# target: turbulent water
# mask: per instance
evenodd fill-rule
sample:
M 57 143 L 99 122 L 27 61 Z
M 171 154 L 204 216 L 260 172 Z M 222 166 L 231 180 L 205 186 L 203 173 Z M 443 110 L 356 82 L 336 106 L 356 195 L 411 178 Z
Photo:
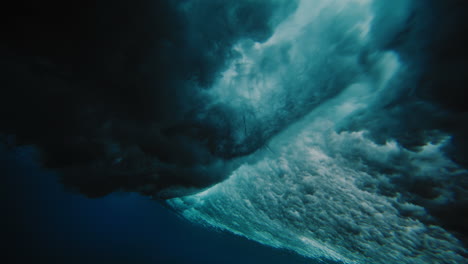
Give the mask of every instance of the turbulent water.
M 307 257 L 324 260 L 328 259 L 348 263 L 466 263 L 466 251 L 459 240 L 436 222 L 426 207 L 440 207 L 454 200 L 453 186 L 467 171 L 447 157 L 444 150 L 453 138 L 450 134 L 436 129 L 425 129 L 435 135 L 422 139 L 418 146 L 412 147 L 395 137 L 390 137 L 387 130 L 407 126 L 404 116 L 414 114 L 411 107 L 404 108 L 402 115 L 397 115 L 391 105 L 405 96 L 413 92 L 418 73 L 417 62 L 419 54 L 405 54 L 401 50 L 389 48 L 418 10 L 410 1 L 334 0 L 302 0 L 295 12 L 278 25 L 270 38 L 263 42 L 240 40 L 233 49 L 238 55 L 206 92 L 213 100 L 228 105 L 237 110 L 244 119 L 237 129 L 239 139 L 250 132 L 250 123 L 259 122 L 274 127 L 292 116 L 297 116 L 296 121 L 271 138 L 264 147 L 250 155 L 236 160 L 240 166 L 231 173 L 228 179 L 196 194 L 169 200 L 169 204 L 189 220 L 213 227 L 223 229 L 273 247 L 289 249 Z M 429 182 L 437 186 L 436 194 L 426 195 L 414 190 Z M 412 101 L 410 105 L 425 105 L 420 101 Z M 425 122 L 423 117 L 410 122 Z M 428 199 L 418 199 L 417 193 Z
M 136 192 L 164 202 L 189 220 L 216 229 L 226 230 L 263 244 L 292 251 L 316 261 L 352 263 L 468 263 L 468 108 L 464 94 L 468 81 L 468 0 L 109 0 L 72 2 L 51 0 L 35 1 L 18 1 L 2 15 L 0 47 L 0 76 L 2 87 L 0 98 L 0 146 L 10 149 L 31 144 L 37 151 L 37 160 L 44 168 L 55 170 L 65 188 L 90 197 L 101 197 L 114 192 Z

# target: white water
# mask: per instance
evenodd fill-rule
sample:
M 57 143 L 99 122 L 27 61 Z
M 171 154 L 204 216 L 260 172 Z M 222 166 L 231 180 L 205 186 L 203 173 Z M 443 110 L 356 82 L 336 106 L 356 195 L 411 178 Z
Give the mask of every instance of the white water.
M 390 185 L 395 173 L 408 173 L 409 177 L 450 177 L 460 172 L 458 166 L 445 157 L 441 149 L 450 137 L 438 143 L 428 143 L 418 152 L 408 151 L 392 140 L 381 146 L 368 139 L 365 127 L 358 131 L 337 132 L 352 117 L 364 111 L 370 111 L 388 96 L 399 91 L 398 85 L 408 69 L 394 52 L 376 49 L 380 42 L 395 32 L 407 15 L 408 1 L 395 1 L 384 6 L 393 8 L 391 12 L 382 12 L 382 1 L 360 0 L 302 0 L 296 13 L 278 26 L 274 35 L 264 43 L 241 42 L 235 47 L 241 56 L 233 62 L 210 91 L 211 96 L 226 104 L 241 108 L 247 105 L 255 110 L 255 119 L 275 118 L 283 105 L 282 98 L 293 95 L 297 97 L 297 105 L 304 106 L 314 97 L 317 105 L 309 114 L 274 137 L 265 148 L 244 159 L 244 164 L 232 173 L 229 179 L 195 195 L 169 200 L 170 205 L 191 221 L 226 230 L 273 247 L 289 249 L 305 256 L 317 259 L 329 259 L 350 263 L 466 263 L 465 259 L 459 254 L 465 250 L 456 239 L 441 227 L 424 224 L 413 217 L 401 215 L 401 208 L 419 216 L 427 214 L 424 208 L 407 202 L 397 195 L 387 196 L 381 194 L 382 186 Z M 368 54 L 369 65 L 359 64 L 359 58 L 364 53 Z M 376 167 L 390 167 L 394 172 L 384 173 Z M 332 81 L 340 78 L 348 80 L 337 84 Z M 449 194 L 438 199 L 451 199 Z M 265 60 L 274 60 L 266 65 Z M 377 22 L 380 30 L 376 31 Z

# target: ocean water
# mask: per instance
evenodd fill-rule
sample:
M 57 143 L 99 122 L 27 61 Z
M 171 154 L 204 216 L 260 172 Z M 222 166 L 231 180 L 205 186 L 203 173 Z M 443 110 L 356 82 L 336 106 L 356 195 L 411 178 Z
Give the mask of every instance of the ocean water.
M 4 240 L 3 258 L 10 263 L 117 263 L 122 264 L 139 263 L 143 264 L 158 263 L 263 263 L 316 263 L 291 252 L 271 248 L 225 232 L 210 230 L 189 222 L 165 207 L 160 203 L 137 194 L 119 193 L 98 199 L 91 199 L 65 190 L 61 184 L 57 182 L 57 175 L 41 168 L 34 159 L 33 151 L 31 147 L 8 150 L 1 146 L 0 151 L 0 166 L 5 182 L 2 186 L 1 201 L 2 214 L 0 231 Z
M 242 41 L 233 48 L 240 54 L 225 70 L 208 93 L 217 100 L 236 108 L 251 107 L 256 119 L 267 120 L 280 116 L 286 101 L 290 99 L 290 107 L 305 108 L 312 105 L 307 114 L 272 138 L 264 148 L 238 160 L 242 165 L 232 172 L 229 178 L 199 193 L 169 200 L 168 204 L 188 219 L 211 228 L 222 229 L 272 247 L 288 249 L 311 259 L 330 260 L 347 263 L 466 263 L 466 251 L 460 241 L 444 228 L 425 220 L 431 217 L 424 205 L 408 198 L 404 193 L 404 184 L 395 183 L 398 178 L 415 179 L 422 185 L 434 181 L 450 181 L 466 173 L 465 169 L 446 156 L 443 150 L 451 139 L 451 135 L 442 133 L 437 140 L 426 141 L 415 150 L 390 137 L 381 142 L 376 141 L 372 131 L 375 124 L 388 122 L 384 108 L 394 99 L 412 93 L 419 68 L 415 64 L 417 53 L 409 55 L 388 48 L 388 40 L 409 26 L 418 27 L 418 21 L 411 21 L 414 12 L 424 12 L 410 1 L 334 0 L 302 0 L 295 12 L 279 25 L 269 39 L 262 43 Z M 432 202 L 441 205 L 454 198 L 448 188 L 431 198 Z M 397 119 L 397 125 L 389 129 L 399 130 Z M 417 38 L 410 41 L 425 41 Z
M 79 4 L 49 0 L 25 4 L 21 0 L 1 24 L 0 65 L 2 92 L 0 99 L 0 171 L 6 184 L 2 184 L 2 237 L 7 243 L 4 263 L 214 263 L 457 264 L 468 263 L 468 110 L 464 93 L 468 79 L 468 1 L 461 0 L 186 0 L 85 1 Z

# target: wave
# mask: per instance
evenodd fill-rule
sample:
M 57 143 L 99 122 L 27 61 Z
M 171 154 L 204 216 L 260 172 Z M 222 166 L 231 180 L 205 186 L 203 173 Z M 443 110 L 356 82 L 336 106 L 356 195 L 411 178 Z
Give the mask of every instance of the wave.
M 428 26 L 415 23 L 414 12 L 418 6 L 407 1 L 385 1 L 357 0 L 340 1 L 302 0 L 295 12 L 277 27 L 273 35 L 264 43 L 242 40 L 233 48 L 238 55 L 207 93 L 214 99 L 239 110 L 239 115 L 244 115 L 244 124 L 238 129 L 239 139 L 248 133 L 250 123 L 257 121 L 271 126 L 272 130 L 282 128 L 264 147 L 245 157 L 238 158 L 239 167 L 232 172 L 228 179 L 196 194 L 168 200 L 168 204 L 189 220 L 211 227 L 223 229 L 273 247 L 289 249 L 308 257 L 324 260 L 328 259 L 348 263 L 466 263 L 466 250 L 455 235 L 445 228 L 433 209 L 453 204 L 456 199 L 453 189 L 466 175 L 467 171 L 446 154 L 446 149 L 454 141 L 450 132 L 427 125 L 423 117 L 443 112 L 433 104 L 416 97 L 408 98 L 420 79 L 419 54 L 407 55 L 399 42 L 411 24 L 413 37 L 406 37 L 406 42 L 414 41 L 419 32 L 413 28 Z M 409 143 L 397 135 L 411 131 L 406 116 L 421 120 L 419 124 L 425 136 L 411 139 L 416 143 Z M 280 120 L 296 120 L 291 126 Z

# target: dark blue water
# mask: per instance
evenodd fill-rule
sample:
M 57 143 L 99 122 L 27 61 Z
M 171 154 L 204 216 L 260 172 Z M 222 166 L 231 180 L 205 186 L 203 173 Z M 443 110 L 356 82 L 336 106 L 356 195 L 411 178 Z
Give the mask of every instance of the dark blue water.
M 468 81 L 468 25 L 466 21 L 468 1 L 413 0 L 237 0 L 233 1 L 183 0 L 89 1 L 68 4 L 63 1 L 18 1 L 18 7 L 5 9 L 6 22 L 0 24 L 0 132 L 1 218 L 3 263 L 316 263 L 320 257 L 353 264 L 385 264 L 468 263 L 468 109 L 464 94 Z M 168 198 L 167 207 L 149 197 Z M 32 149 L 30 143 L 43 153 L 41 161 Z
M 41 169 L 32 161 L 29 149 L 10 151 L 2 150 L 0 164 L 4 179 L 2 186 L 2 236 L 6 246 L 6 255 L 12 263 L 172 263 L 317 263 L 286 251 L 270 248 L 237 236 L 200 227 L 181 218 L 157 202 L 135 194 L 115 194 L 99 199 L 90 199 L 80 195 L 65 191 L 54 174 Z

